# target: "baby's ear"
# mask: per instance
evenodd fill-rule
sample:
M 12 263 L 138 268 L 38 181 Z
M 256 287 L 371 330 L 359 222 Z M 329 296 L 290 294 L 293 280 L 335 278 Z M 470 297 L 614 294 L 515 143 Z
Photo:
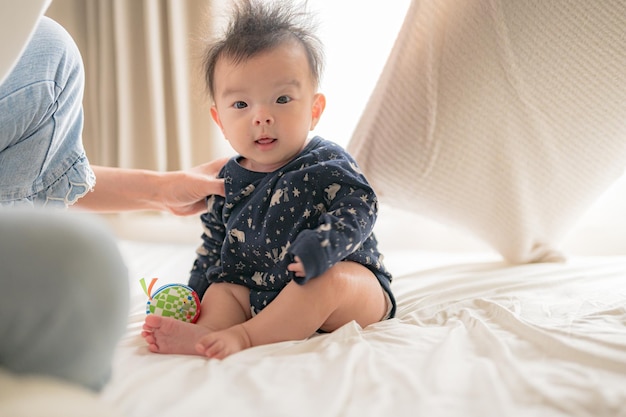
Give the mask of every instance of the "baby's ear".
M 210 113 L 212 118 L 217 125 L 218 125 L 222 132 L 224 131 L 224 130 L 223 126 L 219 117 L 219 114 L 217 110 L 216 105 L 212 105 L 210 109 Z
M 311 123 L 310 130 L 313 130 L 319 121 L 323 112 L 325 108 L 326 102 L 325 96 L 321 92 L 314 95 L 314 100 L 312 108 Z

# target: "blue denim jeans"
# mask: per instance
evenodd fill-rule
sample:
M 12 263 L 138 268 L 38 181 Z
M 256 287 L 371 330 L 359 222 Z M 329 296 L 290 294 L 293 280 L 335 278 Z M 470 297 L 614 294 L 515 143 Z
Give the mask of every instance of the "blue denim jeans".
M 95 181 L 82 145 L 82 133 L 83 119 L 82 102 L 84 83 L 84 73 L 80 54 L 70 35 L 57 23 L 43 16 L 32 38 L 15 67 L 0 87 L 0 206 L 56 206 L 65 207 L 73 203 L 91 189 Z

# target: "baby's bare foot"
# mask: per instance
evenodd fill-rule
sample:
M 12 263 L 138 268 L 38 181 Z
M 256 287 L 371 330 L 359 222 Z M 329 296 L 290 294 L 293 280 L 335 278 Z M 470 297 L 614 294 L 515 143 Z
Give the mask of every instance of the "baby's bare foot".
M 210 330 L 202 326 L 177 320 L 172 318 L 155 315 L 151 315 L 146 316 L 143 328 L 142 336 L 148 344 L 148 349 L 152 352 L 170 354 L 176 354 L 199 355 L 195 348 L 200 339 L 207 334 Z
M 248 348 L 252 346 L 249 336 L 243 325 L 239 324 L 224 330 L 209 333 L 200 338 L 196 346 L 196 353 L 211 358 L 223 359 L 228 356 L 235 353 Z

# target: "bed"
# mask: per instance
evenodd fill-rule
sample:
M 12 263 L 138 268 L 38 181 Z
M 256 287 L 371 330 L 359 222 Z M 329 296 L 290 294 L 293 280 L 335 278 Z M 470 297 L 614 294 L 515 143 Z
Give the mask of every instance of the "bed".
M 392 287 L 398 300 L 398 313 L 394 319 L 362 328 L 351 322 L 332 334 L 253 348 L 220 361 L 201 358 L 150 353 L 140 335 L 147 300 L 137 280 L 141 277 L 160 277 L 160 284 L 183 281 L 194 257 L 194 244 L 119 240 L 130 270 L 131 306 L 128 328 L 115 356 L 113 378 L 99 400 L 117 408 L 124 417 L 190 415 L 235 416 L 418 416 L 626 416 L 626 256 L 577 256 L 564 262 L 511 265 L 492 252 L 457 251 L 448 252 L 403 248 L 395 240 L 386 254 L 386 264 L 395 276 Z M 382 233 L 381 246 L 391 236 Z
M 398 301 L 397 317 L 362 329 L 352 322 L 331 334 L 252 348 L 220 361 L 196 357 L 150 353 L 140 335 L 147 300 L 138 279 L 159 277 L 159 284 L 184 282 L 193 259 L 199 230 L 197 221 L 162 218 L 113 220 L 112 224 L 120 236 L 118 244 L 129 269 L 130 309 L 127 328 L 114 356 L 112 380 L 98 396 L 51 379 L 0 376 L 0 415 L 10 417 L 34 416 L 165 417 L 186 415 L 339 417 L 356 416 L 527 416 L 538 417 L 579 416 L 610 417 L 626 415 L 626 255 L 573 255 L 563 262 L 511 264 L 495 252 L 451 236 L 439 242 L 417 244 L 409 239 L 397 239 L 402 213 L 383 207 L 377 229 L 386 264 L 395 277 L 392 286 Z M 416 220 L 411 228 L 427 229 Z M 441 230 L 438 238 L 445 238 L 447 230 Z

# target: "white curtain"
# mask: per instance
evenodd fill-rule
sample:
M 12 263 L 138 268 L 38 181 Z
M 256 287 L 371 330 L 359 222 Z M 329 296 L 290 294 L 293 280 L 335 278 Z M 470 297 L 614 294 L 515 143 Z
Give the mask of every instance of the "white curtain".
M 84 143 L 90 162 L 101 165 L 166 170 L 186 168 L 212 159 L 224 153 L 224 141 L 215 128 L 209 114 L 209 100 L 206 94 L 201 66 L 202 42 L 213 28 L 208 9 L 211 0 L 54 0 L 47 14 L 65 27 L 75 39 L 85 62 L 86 82 L 84 102 L 85 116 Z

